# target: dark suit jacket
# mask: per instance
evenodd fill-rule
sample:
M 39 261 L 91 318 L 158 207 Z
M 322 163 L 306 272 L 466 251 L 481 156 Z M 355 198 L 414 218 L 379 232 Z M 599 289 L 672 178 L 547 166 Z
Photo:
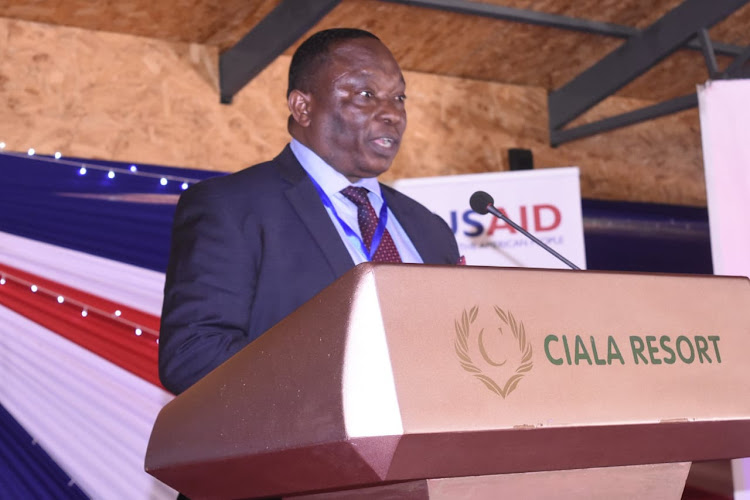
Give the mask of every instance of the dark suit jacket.
M 310 179 L 288 146 L 274 159 L 227 176 L 212 178 L 197 184 L 182 194 L 175 215 L 169 265 L 167 271 L 159 347 L 159 369 L 161 381 L 169 391 L 180 393 L 308 300 L 355 265 L 325 209 Z M 454 236 L 444 221 L 413 200 L 387 186 L 381 185 L 384 197 L 426 264 L 456 264 L 459 256 Z

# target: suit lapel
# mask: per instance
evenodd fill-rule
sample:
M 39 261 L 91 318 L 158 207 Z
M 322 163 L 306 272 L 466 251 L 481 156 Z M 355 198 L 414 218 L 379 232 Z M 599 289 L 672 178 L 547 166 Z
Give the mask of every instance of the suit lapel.
M 305 171 L 296 159 L 288 145 L 277 159 L 280 173 L 285 180 L 290 183 L 290 187 L 285 191 L 285 195 L 325 256 L 337 278 L 353 267 L 354 263 L 322 203 L 314 186 Z
M 381 191 L 390 209 L 408 236 L 424 263 L 433 263 L 440 262 L 440 255 L 437 249 L 433 243 L 427 236 L 428 231 L 423 227 L 424 221 L 418 216 L 419 214 L 408 205 L 402 202 L 402 198 L 398 196 L 390 189 L 381 185 Z

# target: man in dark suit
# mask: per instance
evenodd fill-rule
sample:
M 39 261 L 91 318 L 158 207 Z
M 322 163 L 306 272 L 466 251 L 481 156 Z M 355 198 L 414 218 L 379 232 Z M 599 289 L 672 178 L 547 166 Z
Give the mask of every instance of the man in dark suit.
M 163 385 L 178 394 L 215 368 L 358 263 L 370 260 L 455 265 L 460 258 L 452 232 L 445 222 L 415 201 L 376 181 L 376 177 L 388 169 L 397 153 L 406 124 L 405 85 L 399 66 L 387 48 L 373 35 L 362 30 L 340 29 L 317 32 L 296 50 L 290 69 L 288 94 L 290 143 L 276 158 L 228 176 L 213 178 L 191 187 L 181 197 L 176 210 L 161 324 L 159 367 Z

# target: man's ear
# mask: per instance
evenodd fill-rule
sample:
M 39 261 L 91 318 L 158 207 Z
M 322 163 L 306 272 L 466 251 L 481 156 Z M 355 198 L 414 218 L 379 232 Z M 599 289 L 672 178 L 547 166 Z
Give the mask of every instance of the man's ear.
M 292 90 L 288 98 L 288 106 L 293 118 L 300 126 L 305 127 L 309 126 L 311 120 L 310 116 L 311 106 L 311 96 L 295 89 L 296 90 Z

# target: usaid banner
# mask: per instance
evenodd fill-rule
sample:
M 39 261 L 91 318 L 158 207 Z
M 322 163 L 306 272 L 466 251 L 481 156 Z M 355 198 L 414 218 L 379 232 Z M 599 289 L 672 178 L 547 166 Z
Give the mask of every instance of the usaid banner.
M 545 268 L 567 268 L 566 265 L 505 222 L 489 214 L 481 215 L 470 209 L 469 199 L 476 190 L 486 191 L 494 198 L 496 207 L 509 218 L 581 268 L 586 267 L 578 167 L 568 167 L 524 171 L 474 174 L 439 177 L 404 179 L 393 184 L 395 188 L 418 201 L 443 218 L 453 230 L 461 253 L 470 265 Z

